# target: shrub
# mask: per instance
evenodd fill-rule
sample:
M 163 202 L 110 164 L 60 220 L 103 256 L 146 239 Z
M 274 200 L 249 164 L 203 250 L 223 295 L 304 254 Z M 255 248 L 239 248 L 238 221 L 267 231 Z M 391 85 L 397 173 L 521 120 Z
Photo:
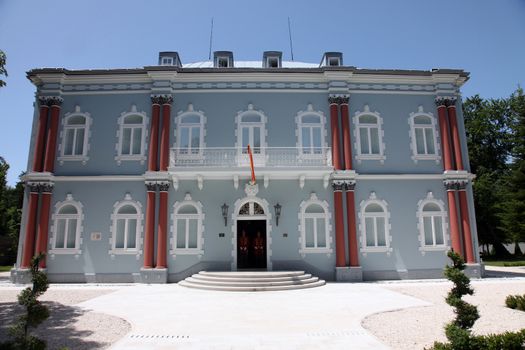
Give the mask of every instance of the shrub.
M 525 294 L 523 295 L 510 295 L 506 298 L 505 302 L 508 308 L 515 309 L 525 311 Z

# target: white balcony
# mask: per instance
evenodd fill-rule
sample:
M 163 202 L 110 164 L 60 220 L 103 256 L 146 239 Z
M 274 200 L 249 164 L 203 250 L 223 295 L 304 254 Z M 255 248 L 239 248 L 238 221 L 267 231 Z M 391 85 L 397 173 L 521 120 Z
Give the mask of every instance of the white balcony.
M 329 147 L 311 148 L 302 149 L 297 147 L 267 147 L 265 148 L 256 148 L 252 149 L 253 155 L 254 167 L 271 169 L 280 168 L 294 169 L 321 168 L 332 168 L 331 150 Z M 210 170 L 221 168 L 225 169 L 250 167 L 249 155 L 245 149 L 233 147 L 225 147 L 223 148 L 202 148 L 189 150 L 186 148 L 172 148 L 170 151 L 170 170 L 176 171 L 179 168 L 211 168 Z

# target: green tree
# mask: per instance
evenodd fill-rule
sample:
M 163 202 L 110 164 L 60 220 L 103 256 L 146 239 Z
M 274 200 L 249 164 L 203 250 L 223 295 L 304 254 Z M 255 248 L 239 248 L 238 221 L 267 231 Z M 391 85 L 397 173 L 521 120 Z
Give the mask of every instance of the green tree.
M 513 138 L 510 131 L 512 127 L 512 113 L 508 99 L 496 99 L 486 100 L 477 95 L 467 99 L 463 104 L 463 109 L 471 169 L 476 176 L 473 186 L 477 226 L 480 243 L 493 245 L 498 255 L 509 254 L 502 244 L 512 240 L 503 226 L 501 220 L 502 204 L 505 200 L 507 189 L 505 178 L 509 173 L 508 161 L 511 155 L 513 147 Z
M 7 85 L 5 81 L 1 79 L 2 74 L 3 75 L 6 77 L 8 76 L 7 71 L 5 67 L 6 63 L 6 57 L 5 53 L 1 50 L 0 51 L 0 87 Z

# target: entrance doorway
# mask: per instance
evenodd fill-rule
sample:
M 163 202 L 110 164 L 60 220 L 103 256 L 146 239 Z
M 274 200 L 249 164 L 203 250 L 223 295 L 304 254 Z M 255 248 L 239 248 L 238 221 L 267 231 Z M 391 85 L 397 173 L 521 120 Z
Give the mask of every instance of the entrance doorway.
M 266 232 L 266 220 L 237 220 L 237 269 L 267 269 Z

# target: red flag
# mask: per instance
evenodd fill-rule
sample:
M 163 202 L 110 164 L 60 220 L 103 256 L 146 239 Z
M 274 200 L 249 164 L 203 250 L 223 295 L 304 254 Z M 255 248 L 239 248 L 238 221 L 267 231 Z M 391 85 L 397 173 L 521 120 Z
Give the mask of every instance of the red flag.
M 251 150 L 250 145 L 248 145 L 247 148 L 250 160 L 251 174 L 251 183 L 253 186 L 256 182 L 255 174 L 254 169 L 253 156 Z

